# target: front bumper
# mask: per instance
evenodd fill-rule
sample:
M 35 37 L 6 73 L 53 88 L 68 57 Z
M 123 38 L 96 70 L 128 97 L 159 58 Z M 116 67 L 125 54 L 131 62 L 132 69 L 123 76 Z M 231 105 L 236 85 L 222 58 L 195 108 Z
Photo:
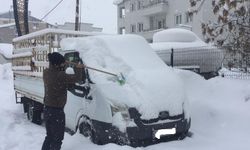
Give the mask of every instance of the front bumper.
M 95 130 L 96 135 L 99 139 L 99 143 L 103 144 L 112 143 L 116 143 L 122 145 L 129 145 L 134 147 L 141 146 L 146 146 L 152 144 L 161 142 L 166 141 L 176 140 L 185 138 L 187 134 L 191 124 L 191 119 L 185 119 L 183 114 L 183 118 L 176 119 L 175 121 L 169 121 L 162 123 L 152 123 L 146 124 L 136 116 L 138 115 L 132 115 L 135 123 L 137 125 L 134 127 L 127 127 L 125 133 L 121 132 L 118 128 L 109 123 L 107 123 L 96 121 L 93 120 L 92 123 Z M 155 133 L 157 130 L 164 129 L 172 129 L 170 128 L 175 128 L 176 130 L 176 134 L 172 135 L 163 136 L 162 135 L 160 139 L 155 138 Z

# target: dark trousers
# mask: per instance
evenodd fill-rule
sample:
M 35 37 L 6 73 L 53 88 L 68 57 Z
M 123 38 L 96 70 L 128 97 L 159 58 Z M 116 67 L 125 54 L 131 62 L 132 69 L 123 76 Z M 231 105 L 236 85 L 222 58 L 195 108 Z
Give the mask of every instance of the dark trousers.
M 45 106 L 44 112 L 44 116 L 46 129 L 46 135 L 42 148 L 42 150 L 60 150 L 62 143 L 63 138 L 64 140 L 65 121 L 65 115 L 63 109 L 64 108 L 57 108 Z

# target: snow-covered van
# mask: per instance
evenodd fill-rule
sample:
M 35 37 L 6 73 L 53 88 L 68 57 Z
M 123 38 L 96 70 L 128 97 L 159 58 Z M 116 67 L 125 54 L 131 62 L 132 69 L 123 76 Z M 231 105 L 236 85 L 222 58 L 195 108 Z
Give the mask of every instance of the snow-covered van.
M 76 133 L 78 129 L 85 136 L 89 136 L 94 143 L 101 144 L 111 143 L 126 144 L 133 146 L 139 144 L 148 144 L 161 141 L 184 138 L 187 134 L 189 130 L 191 121 L 188 110 L 187 97 L 185 93 L 183 84 L 176 73 L 161 60 L 142 37 L 134 35 L 92 35 L 94 36 L 63 38 L 58 45 L 57 51 L 64 55 L 67 61 L 82 63 L 86 66 L 88 66 L 84 71 L 87 76 L 87 80 L 75 84 L 74 88 L 68 90 L 67 104 L 64 109 L 66 116 L 66 129 L 72 133 Z M 29 61 L 32 61 L 34 65 L 28 71 L 27 66 L 19 66 L 23 71 L 17 71 L 18 67 L 14 65 L 15 78 L 14 82 L 17 98 L 17 102 L 22 102 L 30 120 L 37 123 L 41 123 L 41 117 L 43 102 L 44 89 L 42 79 L 38 67 L 47 64 L 47 58 L 44 58 L 44 62 L 39 62 L 32 54 Z M 89 68 L 93 68 L 118 75 L 122 75 L 124 83 L 118 82 L 116 76 L 90 69 Z M 23 55 L 19 54 L 23 57 L 27 58 L 27 54 Z M 17 97 L 21 97 L 20 101 Z

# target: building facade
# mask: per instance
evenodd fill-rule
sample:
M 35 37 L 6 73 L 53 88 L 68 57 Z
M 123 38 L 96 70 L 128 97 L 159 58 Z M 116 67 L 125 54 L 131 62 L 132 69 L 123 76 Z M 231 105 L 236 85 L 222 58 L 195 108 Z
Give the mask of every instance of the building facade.
M 126 34 L 128 33 L 133 34 L 137 34 L 143 36 L 148 42 L 152 42 L 153 34 L 159 31 L 169 28 L 179 27 L 186 28 L 195 32 L 202 39 L 201 22 L 207 22 L 210 20 L 215 20 L 215 16 L 213 14 L 211 1 L 207 0 L 203 0 L 197 7 L 197 13 L 190 14 L 190 4 L 189 0 L 120 0 L 118 1 L 114 1 L 114 4 L 117 5 L 117 18 L 118 34 Z
M 16 37 L 17 37 L 17 35 L 15 23 L 14 15 L 13 11 L 11 11 L 4 13 L 0 14 L 0 43 L 12 43 L 12 39 Z M 32 16 L 31 17 L 31 13 L 29 13 L 29 32 L 33 32 L 47 28 L 54 28 L 54 26 L 36 18 Z
M 80 31 L 91 32 L 102 32 L 103 30 L 103 29 L 98 27 L 94 27 L 93 24 L 89 23 L 80 23 L 79 26 Z M 75 30 L 75 23 L 70 22 L 66 22 L 62 25 L 57 25 L 57 28 L 67 30 Z

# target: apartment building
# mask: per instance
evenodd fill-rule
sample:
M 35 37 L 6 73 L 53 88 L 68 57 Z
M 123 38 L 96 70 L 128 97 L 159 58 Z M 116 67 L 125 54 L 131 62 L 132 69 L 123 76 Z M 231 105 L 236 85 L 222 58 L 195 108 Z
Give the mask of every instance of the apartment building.
M 216 19 L 213 14 L 212 9 L 211 1 L 207 0 L 203 0 L 197 7 L 192 9 L 198 9 L 198 13 L 190 14 L 190 5 L 189 0 L 115 0 L 114 3 L 117 7 L 117 18 L 118 34 L 137 34 L 143 36 L 148 42 L 152 42 L 153 34 L 159 31 L 169 28 L 179 27 L 186 28 L 195 32 L 202 39 L 201 24 L 203 22 L 208 22 Z

